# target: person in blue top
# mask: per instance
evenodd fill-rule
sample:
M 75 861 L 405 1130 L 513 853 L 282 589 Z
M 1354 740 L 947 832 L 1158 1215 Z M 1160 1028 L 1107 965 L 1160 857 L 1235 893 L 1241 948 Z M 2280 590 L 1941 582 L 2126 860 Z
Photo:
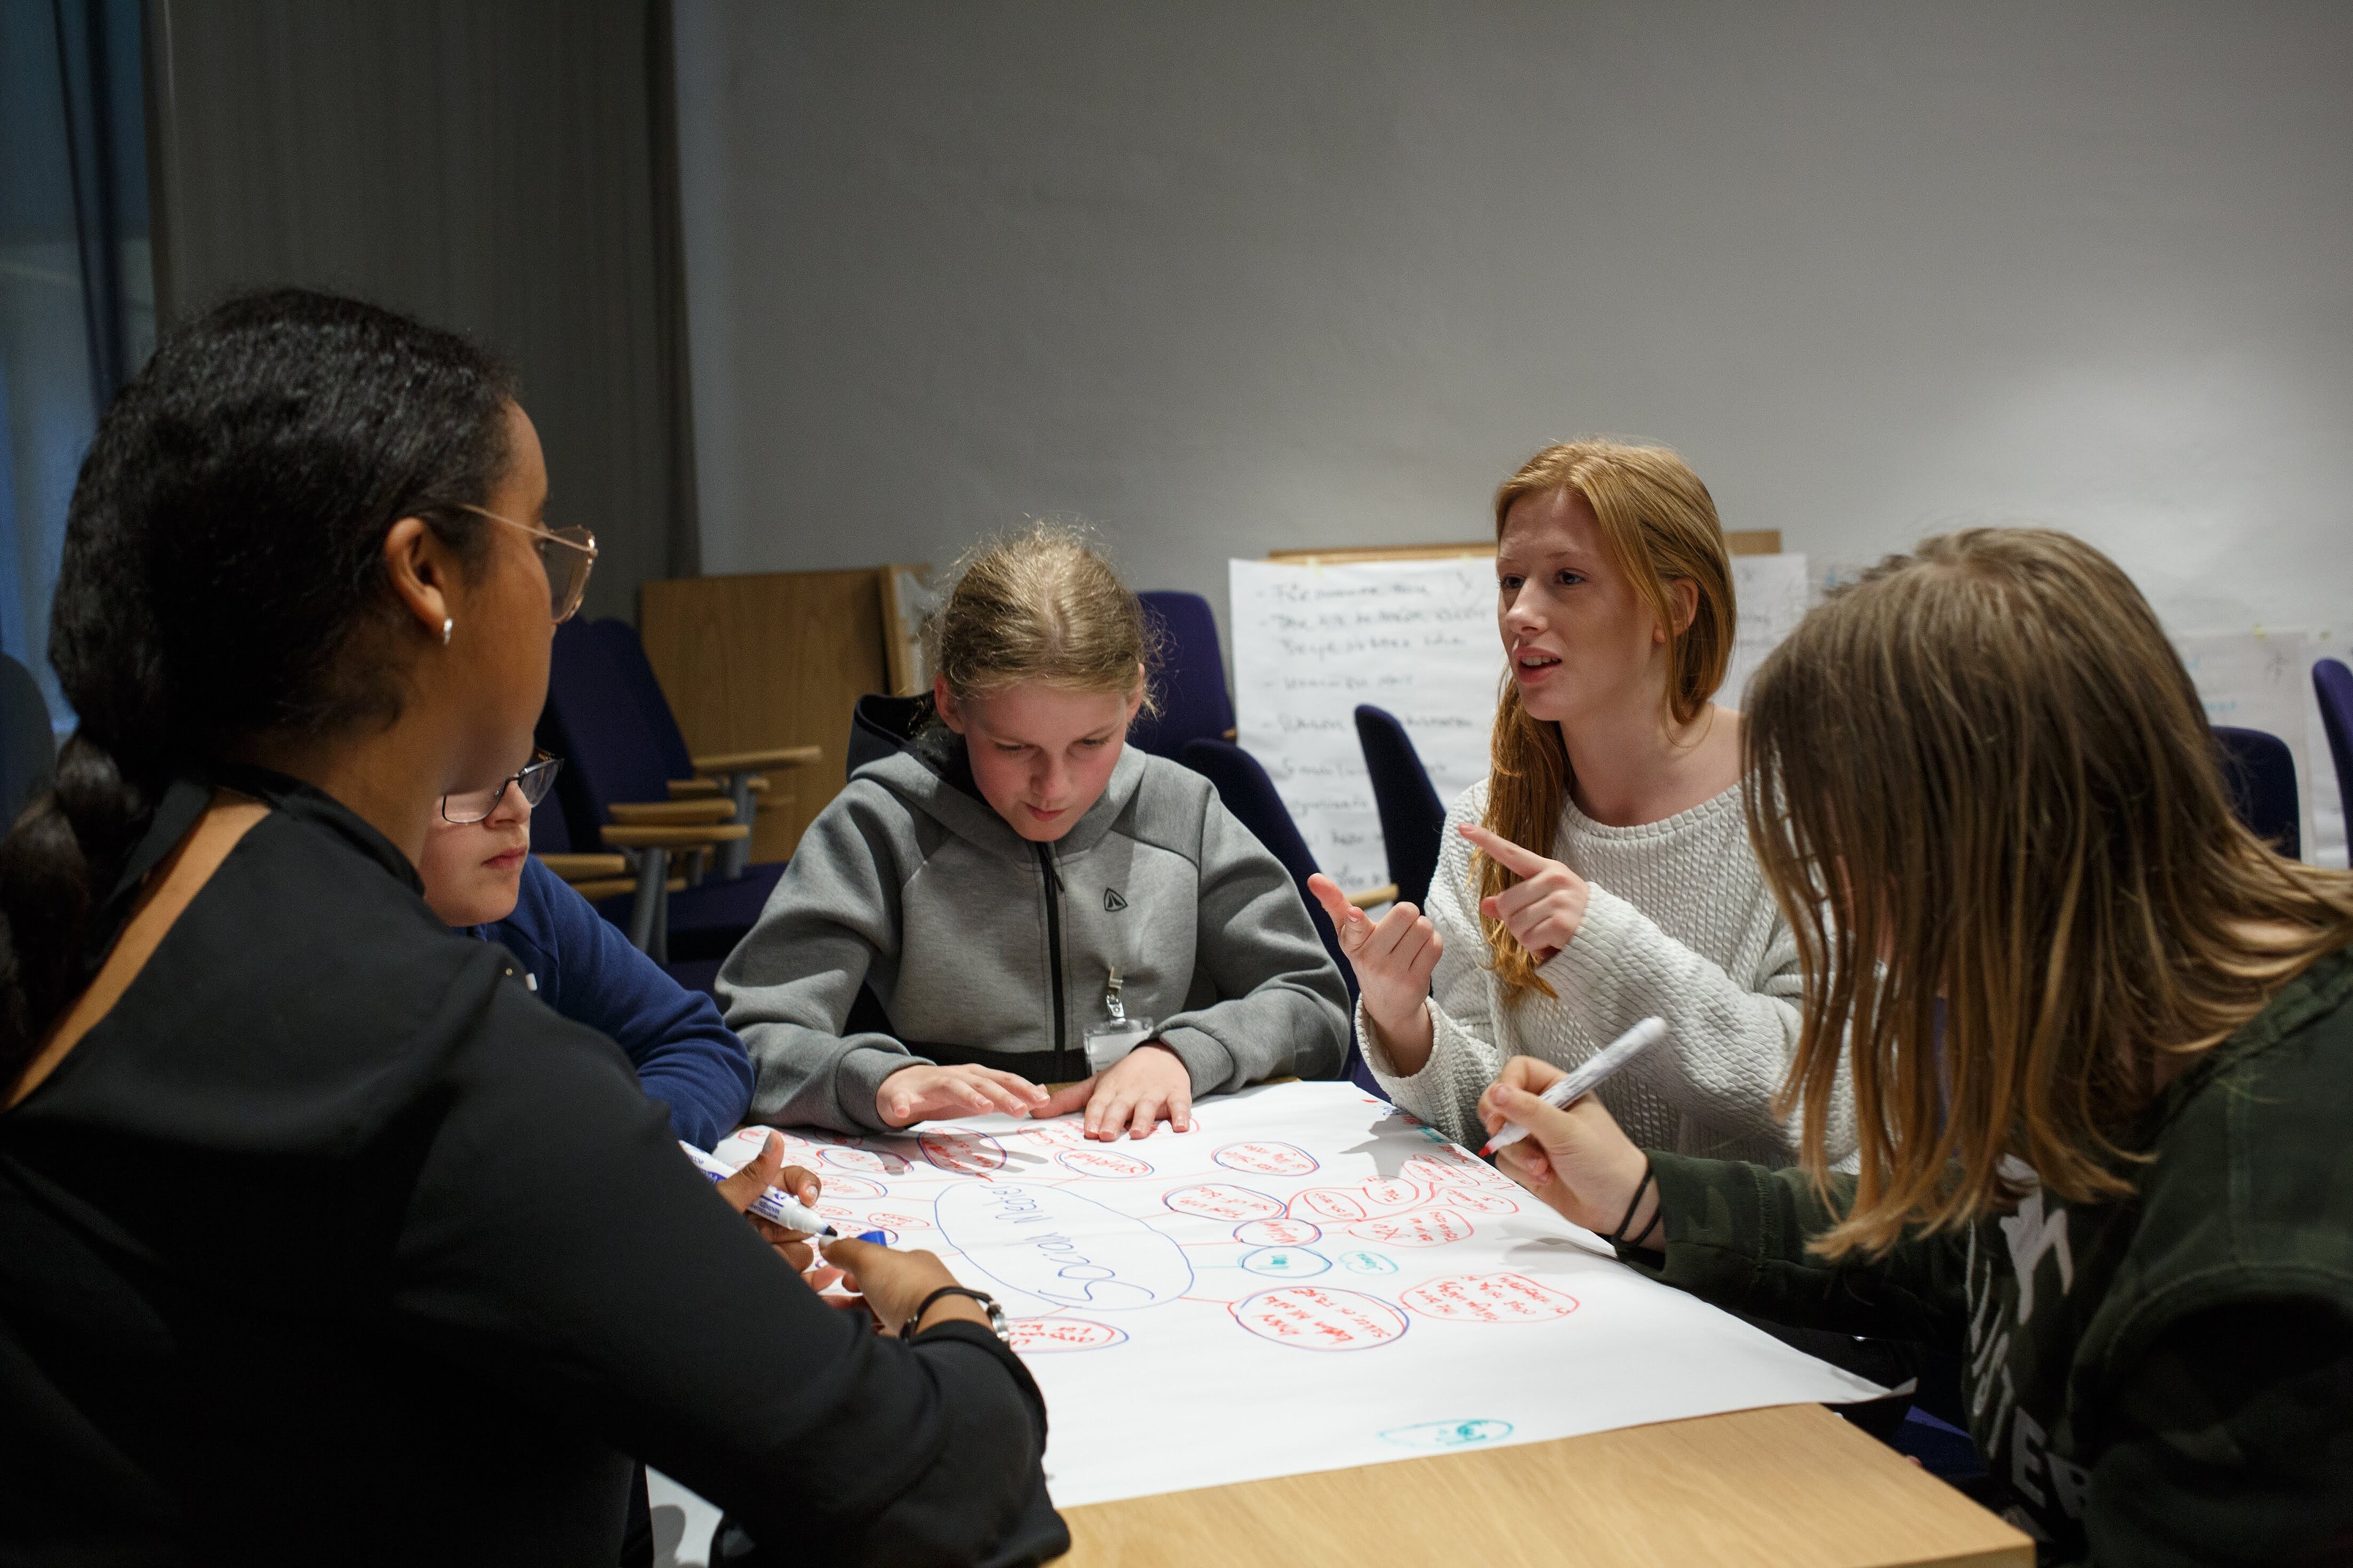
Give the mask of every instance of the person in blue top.
M 446 796 L 428 832 L 418 868 L 429 905 L 448 924 L 503 945 L 521 962 L 529 985 L 558 1014 L 602 1032 L 623 1048 L 649 1097 L 665 1106 L 678 1138 L 706 1151 L 743 1121 L 754 1077 L 744 1047 L 726 1027 L 710 996 L 683 988 L 529 851 L 531 810 L 550 790 L 561 761 L 542 756 L 493 789 Z

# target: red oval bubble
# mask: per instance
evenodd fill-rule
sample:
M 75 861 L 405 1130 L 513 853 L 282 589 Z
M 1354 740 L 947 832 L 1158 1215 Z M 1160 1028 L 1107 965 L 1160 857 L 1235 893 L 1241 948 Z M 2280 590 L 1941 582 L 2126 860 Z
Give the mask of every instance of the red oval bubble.
M 822 1185 L 822 1196 L 828 1199 L 877 1199 L 886 1195 L 887 1190 L 881 1184 L 856 1176 L 834 1175 L 820 1178 Z
M 1241 1327 L 1262 1338 L 1295 1348 L 1320 1351 L 1361 1350 L 1392 1342 L 1405 1332 L 1409 1320 L 1397 1309 L 1376 1298 L 1354 1291 L 1305 1286 L 1293 1286 L 1260 1293 L 1229 1307 Z
M 1433 1247 L 1468 1239 L 1474 1234 L 1472 1223 L 1452 1210 L 1435 1208 L 1370 1219 L 1350 1227 L 1350 1234 L 1375 1244 L 1412 1247 Z
M 930 1221 L 903 1212 L 869 1209 L 866 1215 L 869 1226 L 886 1226 L 896 1230 L 934 1228 Z
M 1473 1191 L 1453 1186 L 1432 1194 L 1436 1201 L 1475 1212 L 1490 1214 L 1511 1214 L 1519 1212 L 1519 1205 L 1514 1199 L 1495 1192 L 1486 1191 Z
M 1214 1162 L 1229 1169 L 1261 1174 L 1302 1175 L 1314 1173 L 1320 1166 L 1314 1157 L 1293 1144 L 1272 1142 L 1246 1142 L 1226 1145 L 1212 1153 Z
M 1170 1191 L 1163 1199 L 1167 1207 L 1180 1213 L 1232 1223 L 1275 1218 L 1282 1215 L 1284 1206 L 1271 1198 L 1246 1188 L 1220 1184 L 1203 1184 Z
M 1441 1146 L 1407 1158 L 1400 1165 L 1400 1175 L 1430 1185 L 1441 1183 L 1475 1184 L 1493 1179 L 1493 1169 L 1475 1157 L 1451 1146 Z
M 904 1174 L 909 1168 L 905 1160 L 892 1152 L 844 1146 L 828 1146 L 821 1151 L 825 1162 L 850 1170 L 893 1176 Z
M 1313 1243 L 1320 1237 L 1320 1227 L 1304 1220 L 1293 1218 L 1278 1218 L 1248 1223 L 1238 1226 L 1234 1234 L 1236 1241 L 1257 1247 L 1279 1246 L 1298 1247 Z
M 1014 1319 L 1008 1323 L 1011 1348 L 1020 1353 L 1040 1353 L 1107 1348 L 1125 1342 L 1129 1336 L 1116 1327 L 1091 1321 L 1057 1318 Z
M 1399 1178 L 1374 1177 L 1362 1184 L 1360 1189 L 1368 1213 L 1409 1206 L 1423 1200 L 1423 1190 L 1416 1183 Z
M 1440 1278 L 1402 1292 L 1399 1300 L 1409 1309 L 1425 1316 L 1451 1321 L 1482 1322 L 1531 1322 L 1561 1319 L 1579 1309 L 1577 1298 L 1514 1272 Z
M 1295 1194 L 1291 1206 L 1293 1211 L 1303 1210 L 1324 1220 L 1340 1222 L 1364 1218 L 1366 1212 L 1357 1194 L 1337 1188 L 1317 1188 Z
M 1062 1151 L 1055 1156 L 1057 1163 L 1079 1174 L 1106 1179 L 1135 1179 L 1152 1174 L 1154 1167 L 1138 1158 L 1105 1148 L 1080 1148 Z
M 987 1134 L 973 1131 L 936 1130 L 921 1133 L 917 1142 L 926 1161 L 938 1168 L 963 1174 L 975 1174 L 1004 1168 L 1007 1153 L 997 1140 Z

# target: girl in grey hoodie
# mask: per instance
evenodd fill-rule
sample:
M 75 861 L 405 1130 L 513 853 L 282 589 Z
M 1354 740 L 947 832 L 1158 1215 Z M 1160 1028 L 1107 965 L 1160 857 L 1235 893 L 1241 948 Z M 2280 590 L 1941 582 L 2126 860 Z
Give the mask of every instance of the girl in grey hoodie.
M 1188 1131 L 1193 1099 L 1283 1074 L 1326 1079 L 1342 1071 L 1348 1037 L 1345 991 L 1285 870 L 1190 769 L 1124 746 L 1127 727 L 1148 700 L 1148 637 L 1140 603 L 1079 535 L 1044 523 L 976 549 L 924 630 L 934 689 L 907 710 L 895 749 L 864 765 L 808 828 L 757 924 L 723 966 L 717 991 L 756 1068 L 753 1121 L 883 1132 L 923 1120 L 995 1112 L 1051 1116 L 1083 1107 L 1090 1138 L 1146 1137 L 1160 1120 Z

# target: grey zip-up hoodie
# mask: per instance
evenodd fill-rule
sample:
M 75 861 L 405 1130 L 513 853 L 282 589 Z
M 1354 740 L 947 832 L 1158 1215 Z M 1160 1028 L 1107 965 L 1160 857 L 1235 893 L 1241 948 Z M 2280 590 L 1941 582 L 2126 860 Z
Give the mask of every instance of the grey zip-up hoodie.
M 1345 1064 L 1348 1026 L 1345 988 L 1284 868 L 1223 806 L 1207 778 L 1129 746 L 1102 797 L 1058 843 L 1026 842 L 976 794 L 959 736 L 935 728 L 898 752 L 865 764 L 806 831 L 756 925 L 724 963 L 716 987 L 729 1024 L 749 1049 L 757 1077 L 749 1114 L 757 1122 L 882 1131 L 874 1100 L 884 1078 L 913 1062 L 984 1061 L 1040 1082 L 1082 1077 L 1085 1029 L 1104 1016 L 1109 972 L 1120 968 L 1126 1015 L 1156 1020 L 1155 1035 L 1186 1063 L 1196 1097 L 1282 1075 L 1335 1078 Z

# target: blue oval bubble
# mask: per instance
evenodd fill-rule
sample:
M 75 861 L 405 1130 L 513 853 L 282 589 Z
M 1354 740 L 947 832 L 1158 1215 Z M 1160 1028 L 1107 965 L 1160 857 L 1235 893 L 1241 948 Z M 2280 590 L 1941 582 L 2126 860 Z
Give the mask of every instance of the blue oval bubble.
M 1320 1254 L 1298 1247 L 1268 1247 L 1248 1253 L 1240 1259 L 1240 1267 L 1252 1273 L 1277 1278 L 1307 1278 L 1328 1270 L 1331 1262 Z
M 1343 1254 L 1340 1260 L 1348 1270 L 1361 1274 L 1375 1275 L 1395 1274 L 1399 1271 L 1398 1264 L 1386 1256 L 1376 1252 L 1360 1250 Z
M 1497 1441 L 1509 1436 L 1514 1429 L 1511 1422 L 1488 1419 L 1427 1422 L 1383 1431 L 1378 1435 L 1382 1439 L 1402 1447 L 1421 1450 L 1441 1450 Z

